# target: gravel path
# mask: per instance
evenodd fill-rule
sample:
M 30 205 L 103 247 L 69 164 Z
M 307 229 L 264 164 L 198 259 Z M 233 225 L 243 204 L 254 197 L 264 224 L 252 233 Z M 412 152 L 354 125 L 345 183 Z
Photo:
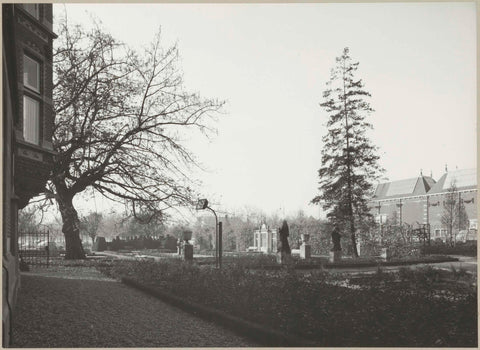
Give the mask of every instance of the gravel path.
M 92 268 L 77 268 L 66 271 L 46 270 L 22 274 L 20 291 L 13 322 L 13 347 L 191 347 L 254 347 L 259 345 L 213 323 L 205 321 L 167 304 L 153 297 L 126 286 L 116 281 L 107 279 Z

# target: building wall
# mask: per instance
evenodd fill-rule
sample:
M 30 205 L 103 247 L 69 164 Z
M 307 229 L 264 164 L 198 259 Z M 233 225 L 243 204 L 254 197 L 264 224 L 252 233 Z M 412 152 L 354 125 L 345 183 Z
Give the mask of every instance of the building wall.
M 2 122 L 3 149 L 2 158 L 3 162 L 2 173 L 3 178 L 2 195 L 3 208 L 2 213 L 3 246 L 2 263 L 2 279 L 3 283 L 2 298 L 2 326 L 3 334 L 2 343 L 5 348 L 11 344 L 11 321 L 20 282 L 18 247 L 18 209 L 24 207 L 33 196 L 42 192 L 53 164 L 52 136 L 54 119 L 52 95 L 52 43 L 55 35 L 52 31 L 52 4 L 37 4 L 39 11 L 38 19 L 30 15 L 21 4 L 2 4 L 2 66 L 3 70 L 2 83 L 2 97 L 3 101 Z M 38 144 L 32 144 L 25 141 L 23 137 L 23 95 L 32 94 L 39 103 L 39 123 Z M 40 63 L 39 72 L 40 91 L 33 93 L 24 87 L 24 53 L 28 55 Z
M 5 56 L 5 50 L 4 47 L 2 51 L 3 61 L 3 71 L 4 71 L 2 84 L 3 89 L 2 134 L 3 138 L 2 169 L 2 177 L 3 181 L 2 192 L 2 230 L 3 234 L 2 275 L 3 296 L 2 301 L 2 342 L 3 346 L 7 346 L 10 341 L 11 320 L 13 307 L 15 304 L 20 281 L 19 276 L 19 262 L 17 256 L 16 244 L 17 232 L 18 209 L 14 194 L 13 177 L 13 137 L 14 133 L 13 124 L 13 114 L 10 84 L 7 72 L 7 66 Z
M 431 227 L 432 237 L 435 238 L 441 238 L 443 239 L 447 229 L 442 223 L 441 220 L 444 211 L 445 199 L 445 194 L 439 194 L 437 195 L 433 195 L 429 197 L 429 219 Z M 460 197 L 463 202 L 465 209 L 470 225 L 469 225 L 472 229 L 476 229 L 476 223 L 478 219 L 477 210 L 477 190 L 470 190 L 472 191 L 461 192 L 459 193 Z M 439 236 L 438 234 L 442 234 Z
M 52 31 L 52 5 L 42 4 L 39 8 L 38 19 L 31 15 L 20 5 L 15 5 L 11 26 L 14 45 L 16 79 L 18 83 L 16 91 L 17 111 L 14 121 L 15 135 L 15 184 L 16 194 L 19 198 L 19 208 L 25 207 L 31 197 L 43 191 L 44 185 L 48 178 L 50 170 L 53 165 L 53 148 L 51 143 L 54 122 L 52 80 L 53 71 L 52 62 L 53 40 L 56 36 Z M 24 125 L 24 111 L 23 100 L 24 96 L 30 97 L 39 103 L 39 145 L 27 142 L 24 138 L 23 131 Z M 24 84 L 23 75 L 25 65 L 24 58 L 25 54 L 39 64 L 39 91 L 35 91 Z
M 410 224 L 416 224 L 417 222 L 421 224 L 426 223 L 426 218 L 424 213 L 424 209 L 426 202 L 426 198 L 402 198 L 402 199 L 383 201 L 377 201 L 372 211 L 375 216 L 382 215 L 382 223 L 386 223 L 387 217 L 391 225 L 395 217 L 398 223 L 402 222 Z
M 444 234 L 447 228 L 442 224 L 441 220 L 445 207 L 446 193 L 439 193 L 435 194 L 412 197 L 406 197 L 394 199 L 376 200 L 370 202 L 371 213 L 377 218 L 377 222 L 381 224 L 385 224 L 388 217 L 390 224 L 393 224 L 392 220 L 395 216 L 400 224 L 400 222 L 416 227 L 420 224 L 429 224 L 431 229 L 432 238 L 437 238 L 434 234 L 435 232 Z M 459 195 L 464 204 L 465 210 L 471 227 L 476 229 L 477 215 L 477 189 L 459 191 Z M 444 239 L 444 236 L 438 237 Z
M 22 77 L 24 64 L 24 53 L 41 63 L 40 76 L 40 93 L 37 95 L 41 103 L 41 110 L 40 147 L 51 149 L 51 142 L 53 127 L 53 120 L 54 116 L 53 112 L 52 89 L 53 85 L 52 78 L 52 44 L 53 36 L 46 31 L 47 27 L 51 31 L 52 24 L 45 18 L 50 17 L 52 10 L 44 6 L 40 6 L 40 19 L 36 22 L 30 15 L 23 13 L 18 13 L 22 8 L 17 6 L 17 15 L 14 25 L 15 34 L 18 39 L 15 46 L 17 62 L 17 71 L 18 77 Z M 23 104 L 19 102 L 19 114 L 17 130 L 21 131 L 23 127 Z M 22 79 L 19 79 L 18 100 L 22 101 L 24 93 L 28 93 L 28 89 L 24 87 Z M 23 134 L 18 131 L 16 139 L 23 140 Z

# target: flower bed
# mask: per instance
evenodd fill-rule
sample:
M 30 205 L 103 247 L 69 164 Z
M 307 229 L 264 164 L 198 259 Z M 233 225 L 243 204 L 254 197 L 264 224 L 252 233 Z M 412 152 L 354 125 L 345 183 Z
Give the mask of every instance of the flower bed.
M 470 285 L 442 284 L 434 279 L 417 277 L 431 272 L 422 270 L 394 275 L 381 272 L 361 282 L 361 288 L 349 288 L 347 278 L 319 270 L 299 273 L 293 269 L 285 269 L 277 271 L 249 270 L 246 262 L 225 264 L 223 269 L 218 270 L 207 265 L 201 266 L 171 261 L 155 262 L 116 261 L 99 269 L 107 274 L 118 278 L 128 277 L 141 283 L 150 285 L 185 299 L 221 310 L 226 313 L 313 341 L 320 346 L 411 346 L 464 346 L 477 347 L 476 287 Z M 339 281 L 346 281 L 345 286 L 340 285 Z M 391 283 L 398 279 L 401 283 Z

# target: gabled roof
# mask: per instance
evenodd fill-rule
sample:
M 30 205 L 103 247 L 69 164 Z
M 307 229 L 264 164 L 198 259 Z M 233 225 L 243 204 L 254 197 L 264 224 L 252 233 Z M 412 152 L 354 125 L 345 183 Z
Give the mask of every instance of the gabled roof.
M 423 179 L 426 183 L 426 186 L 428 186 L 429 191 L 435 184 L 436 183 L 434 179 L 431 177 L 424 176 Z
M 418 195 L 426 194 L 435 183 L 435 181 L 431 177 L 423 176 L 423 175 L 419 177 L 401 180 L 378 184 L 374 195 L 372 199 L 377 200 L 399 198 Z
M 432 188 L 428 193 L 431 194 L 447 192 L 453 183 L 456 185 L 457 190 L 477 189 L 477 172 L 475 168 L 472 169 L 465 169 L 450 171 L 444 174 Z

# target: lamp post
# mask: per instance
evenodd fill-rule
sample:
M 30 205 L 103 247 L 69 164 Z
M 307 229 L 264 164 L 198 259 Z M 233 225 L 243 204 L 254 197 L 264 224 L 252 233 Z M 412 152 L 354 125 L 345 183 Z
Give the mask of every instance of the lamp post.
M 374 207 L 377 209 L 378 209 L 379 224 L 380 238 L 381 244 L 383 244 L 383 236 L 382 221 L 381 210 L 381 206 L 380 201 L 377 206 Z
M 206 199 L 199 199 L 196 205 L 196 210 L 201 210 L 208 209 L 214 214 L 215 218 L 215 258 L 216 268 L 220 267 L 219 266 L 219 262 L 221 258 L 219 255 L 219 237 L 218 230 L 219 226 L 218 219 L 216 212 L 210 207 L 208 205 L 208 200 Z
M 402 208 L 403 204 L 401 200 L 396 205 L 399 209 L 399 213 L 400 219 L 399 221 L 400 225 L 400 229 L 403 236 L 403 225 Z

